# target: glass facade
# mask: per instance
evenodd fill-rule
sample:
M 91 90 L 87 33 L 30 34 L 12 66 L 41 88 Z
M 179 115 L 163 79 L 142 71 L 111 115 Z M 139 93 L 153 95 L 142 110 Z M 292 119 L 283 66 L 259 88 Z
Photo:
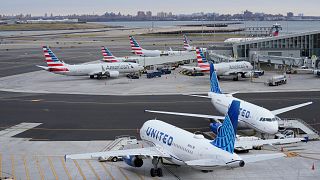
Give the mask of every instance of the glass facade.
M 312 55 L 320 56 L 320 31 L 319 33 L 313 34 L 306 34 L 289 37 L 288 36 L 271 38 L 264 40 L 258 40 L 250 42 L 251 41 L 245 42 L 247 43 L 234 44 L 238 57 L 248 57 L 249 55 L 250 50 L 259 51 L 259 50 L 268 51 L 276 51 L 295 50 L 299 50 L 300 52 L 300 56 L 303 57 L 312 57 Z

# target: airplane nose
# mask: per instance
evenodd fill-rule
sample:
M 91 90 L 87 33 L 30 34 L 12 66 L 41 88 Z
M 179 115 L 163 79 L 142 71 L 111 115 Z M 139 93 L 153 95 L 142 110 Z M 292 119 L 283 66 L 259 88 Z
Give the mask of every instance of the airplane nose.
M 278 131 L 278 126 L 279 128 L 278 123 L 278 121 L 274 121 L 274 123 L 273 121 L 271 126 L 270 124 L 269 133 L 270 134 L 276 134 Z

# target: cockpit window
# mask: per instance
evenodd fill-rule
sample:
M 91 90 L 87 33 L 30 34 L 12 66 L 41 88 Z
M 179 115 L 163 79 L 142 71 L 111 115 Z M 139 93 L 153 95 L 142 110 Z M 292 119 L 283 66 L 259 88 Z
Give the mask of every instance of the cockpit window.
M 265 121 L 270 122 L 277 121 L 277 118 L 260 118 L 260 121 Z

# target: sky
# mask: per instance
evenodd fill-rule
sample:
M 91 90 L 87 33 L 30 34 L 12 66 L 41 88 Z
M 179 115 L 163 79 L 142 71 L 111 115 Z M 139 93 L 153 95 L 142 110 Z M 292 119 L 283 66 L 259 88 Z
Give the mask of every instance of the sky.
M 152 11 L 154 15 L 158 12 L 164 11 L 165 12 L 171 12 L 174 14 L 188 14 L 196 12 L 213 12 L 221 14 L 231 14 L 240 13 L 246 10 L 254 12 L 261 12 L 274 14 L 278 14 L 278 13 L 286 15 L 287 12 L 292 12 L 296 15 L 301 12 L 306 16 L 312 15 L 313 16 L 320 16 L 320 0 L 0 0 L 0 14 L 10 15 L 21 14 L 32 14 L 33 16 L 44 15 L 45 13 L 57 15 L 80 14 L 103 14 L 106 12 L 111 12 L 135 15 L 137 11 Z

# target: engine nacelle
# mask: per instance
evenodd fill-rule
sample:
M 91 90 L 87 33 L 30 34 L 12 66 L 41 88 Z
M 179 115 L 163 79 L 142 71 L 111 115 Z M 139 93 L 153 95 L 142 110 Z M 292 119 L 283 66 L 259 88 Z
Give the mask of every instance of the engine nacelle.
M 229 167 L 237 168 L 238 167 L 244 167 L 245 163 L 242 159 L 241 161 L 235 161 L 231 163 L 228 164 Z
M 108 76 L 112 78 L 115 78 L 119 76 L 119 71 L 110 71 L 109 73 L 108 71 Z
M 220 128 L 222 124 L 217 122 L 218 123 L 210 123 L 210 130 L 216 134 L 218 133 L 219 129 Z
M 124 162 L 130 166 L 135 167 L 141 167 L 143 164 L 143 160 L 137 156 L 125 156 L 127 157 L 123 157 Z

